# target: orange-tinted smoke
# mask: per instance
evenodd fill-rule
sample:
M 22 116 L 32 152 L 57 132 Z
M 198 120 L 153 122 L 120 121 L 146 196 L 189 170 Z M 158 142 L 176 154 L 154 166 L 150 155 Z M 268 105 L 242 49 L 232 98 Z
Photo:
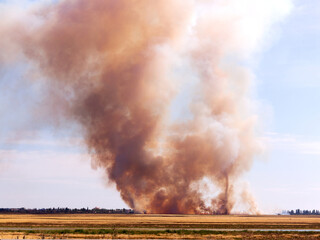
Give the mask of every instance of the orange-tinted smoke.
M 197 2 L 182 0 L 94 0 L 67 0 L 51 6 L 40 8 L 35 12 L 38 22 L 28 27 L 21 22 L 17 38 L 26 57 L 31 60 L 46 79 L 49 91 L 48 97 L 53 115 L 60 114 L 63 118 L 79 123 L 82 127 L 85 140 L 95 165 L 104 169 L 109 181 L 115 183 L 122 198 L 130 207 L 140 211 L 145 210 L 150 213 L 230 213 L 235 201 L 233 184 L 242 173 L 249 169 L 253 157 L 256 152 L 256 143 L 253 132 L 254 120 L 247 113 L 246 99 L 247 79 L 245 71 L 231 63 L 222 64 L 222 60 L 230 53 L 229 48 L 233 30 L 232 21 L 223 22 L 201 16 L 195 23 Z M 169 110 L 176 93 L 179 80 L 172 69 L 178 57 L 190 59 L 191 69 L 185 71 L 193 71 L 198 79 L 195 89 L 195 94 L 190 103 L 191 118 L 173 122 L 169 121 Z M 218 194 L 206 202 L 203 190 L 194 186 L 205 178 L 210 179 L 214 184 Z

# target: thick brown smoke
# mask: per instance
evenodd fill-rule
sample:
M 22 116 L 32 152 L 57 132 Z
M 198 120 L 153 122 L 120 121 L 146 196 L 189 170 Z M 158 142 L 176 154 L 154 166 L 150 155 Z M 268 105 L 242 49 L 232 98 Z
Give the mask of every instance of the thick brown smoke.
M 31 23 L 19 22 L 7 32 L 22 50 L 24 54 L 47 81 L 48 90 L 46 102 L 51 101 L 50 110 L 55 115 L 77 122 L 82 126 L 86 143 L 96 166 L 104 169 L 110 182 L 115 183 L 122 198 L 130 207 L 140 211 L 145 210 L 150 213 L 230 213 L 237 199 L 234 183 L 240 175 L 249 169 L 253 158 L 257 152 L 258 146 L 254 133 L 255 118 L 250 113 L 249 101 L 247 97 L 250 83 L 249 73 L 239 65 L 237 30 L 238 15 L 222 19 L 220 15 L 204 13 L 198 9 L 206 8 L 206 4 L 216 4 L 217 8 L 227 4 L 217 1 L 155 0 L 66 0 L 50 6 L 38 8 L 32 13 L 36 20 Z M 193 87 L 194 93 L 190 96 L 189 115 L 182 120 L 170 120 L 171 105 L 182 86 L 190 79 L 189 75 L 193 75 L 196 80 Z M 205 180 L 211 182 L 214 186 L 215 195 L 208 196 L 201 184 Z M 183 74 L 177 74 L 175 68 L 187 59 Z

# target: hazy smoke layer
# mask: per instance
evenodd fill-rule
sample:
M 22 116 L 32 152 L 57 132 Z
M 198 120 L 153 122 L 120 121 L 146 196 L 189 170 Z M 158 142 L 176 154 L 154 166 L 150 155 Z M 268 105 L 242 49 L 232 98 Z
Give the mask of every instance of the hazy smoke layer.
M 86 143 L 96 166 L 104 169 L 110 182 L 115 183 L 123 199 L 131 208 L 152 213 L 229 213 L 237 201 L 245 200 L 250 209 L 257 208 L 246 192 L 237 196 L 234 184 L 241 174 L 249 169 L 254 156 L 259 150 L 259 143 L 254 132 L 256 117 L 250 113 L 252 106 L 249 99 L 250 73 L 243 65 L 261 44 L 261 40 L 271 23 L 287 12 L 288 1 L 199 1 L 177 0 L 66 0 L 54 4 L 32 8 L 28 17 L 18 17 L 0 27 L 7 37 L 0 44 L 12 54 L 19 47 L 27 59 L 31 60 L 40 75 L 45 79 L 48 89 L 45 108 L 49 108 L 53 115 L 77 122 L 82 126 Z M 190 87 L 184 100 L 189 102 L 188 112 L 182 118 L 172 118 L 172 114 L 180 103 L 171 106 L 186 85 Z M 214 185 L 214 194 L 208 195 L 203 184 L 205 180 Z M 277 10 L 271 5 L 276 3 Z

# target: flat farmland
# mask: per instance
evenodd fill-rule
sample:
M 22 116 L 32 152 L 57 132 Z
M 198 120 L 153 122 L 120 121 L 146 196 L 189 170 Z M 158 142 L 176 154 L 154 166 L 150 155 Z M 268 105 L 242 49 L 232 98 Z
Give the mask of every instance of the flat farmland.
M 129 215 L 89 214 L 39 214 L 35 215 L 17 214 L 2 214 L 0 217 L 0 239 L 11 238 L 39 239 L 42 238 L 48 239 L 57 238 L 89 238 L 93 239 L 102 238 L 171 238 L 199 238 L 222 239 L 275 239 L 320 239 L 320 216 L 286 216 L 264 215 L 253 216 L 249 215 L 170 215 L 136 214 Z
M 264 228 L 271 229 L 275 228 L 290 229 L 320 229 L 320 216 L 287 216 L 265 215 L 252 216 L 248 215 L 164 215 L 133 214 L 131 215 L 93 214 L 39 214 L 35 215 L 15 214 L 4 214 L 0 216 L 0 227 L 89 227 L 93 228 L 100 227 L 121 227 L 169 228 L 229 228 L 243 229 L 254 228 Z

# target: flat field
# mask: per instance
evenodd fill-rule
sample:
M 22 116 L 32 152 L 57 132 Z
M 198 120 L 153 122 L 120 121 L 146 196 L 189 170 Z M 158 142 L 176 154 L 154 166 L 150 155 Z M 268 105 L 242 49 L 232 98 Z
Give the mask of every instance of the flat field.
M 49 239 L 58 238 L 79 238 L 93 239 L 102 238 L 133 238 L 137 239 L 142 238 L 197 238 L 201 239 L 205 238 L 216 239 L 320 239 L 320 216 L 286 216 L 264 215 L 255 216 L 247 215 L 156 215 L 140 214 L 134 215 L 80 214 L 55 214 L 46 215 L 2 214 L 0 217 L 0 239 L 11 238 L 18 239 L 37 239 L 44 238 Z

